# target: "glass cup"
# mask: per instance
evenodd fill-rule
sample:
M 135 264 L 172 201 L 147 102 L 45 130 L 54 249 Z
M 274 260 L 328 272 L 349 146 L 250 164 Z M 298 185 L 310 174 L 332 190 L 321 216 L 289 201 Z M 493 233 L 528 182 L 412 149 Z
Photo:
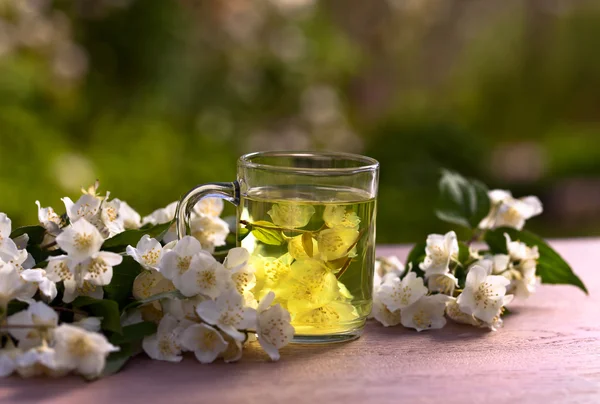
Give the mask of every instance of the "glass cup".
M 371 310 L 375 251 L 375 226 L 379 163 L 372 158 L 351 154 L 332 152 L 260 152 L 244 155 L 238 161 L 237 181 L 199 185 L 184 195 L 179 204 L 176 216 L 178 237 L 182 238 L 189 228 L 189 215 L 194 205 L 203 197 L 221 197 L 237 206 L 236 240 L 238 246 L 244 247 L 251 253 L 251 264 L 255 270 L 256 284 L 252 292 L 258 301 L 271 290 L 276 294 L 275 303 L 279 303 L 290 312 L 295 331 L 294 342 L 309 343 L 324 343 L 350 340 L 359 337 Z

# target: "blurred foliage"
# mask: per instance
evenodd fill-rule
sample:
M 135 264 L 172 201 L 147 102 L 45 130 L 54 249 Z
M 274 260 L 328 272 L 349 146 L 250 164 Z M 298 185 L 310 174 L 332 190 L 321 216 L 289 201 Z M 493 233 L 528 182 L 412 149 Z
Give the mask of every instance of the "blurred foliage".
M 236 158 L 242 153 L 266 149 L 326 149 L 364 153 L 379 159 L 382 165 L 378 229 L 378 242 L 412 242 L 448 228 L 433 215 L 440 167 L 446 167 L 498 187 L 511 188 L 516 195 L 539 194 L 547 213 L 531 222 L 533 229 L 546 236 L 600 235 L 600 179 L 600 7 L 594 1 L 543 1 L 379 0 L 365 3 L 358 0 L 230 0 L 226 1 L 98 0 L 0 0 L 0 209 L 20 224 L 35 222 L 35 200 L 59 208 L 60 198 L 99 178 L 101 185 L 145 214 L 172 201 L 198 182 L 234 179 Z

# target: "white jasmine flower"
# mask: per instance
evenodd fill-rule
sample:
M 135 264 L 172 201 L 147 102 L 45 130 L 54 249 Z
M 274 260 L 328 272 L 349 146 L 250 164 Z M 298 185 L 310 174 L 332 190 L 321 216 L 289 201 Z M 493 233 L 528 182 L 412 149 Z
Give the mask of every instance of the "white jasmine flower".
M 256 330 L 259 343 L 272 360 L 277 361 L 280 357 L 279 350 L 290 342 L 294 336 L 295 328 L 290 324 L 291 320 L 290 313 L 278 304 L 271 306 L 275 296 L 274 292 L 269 292 L 259 303 L 257 311 L 257 319 Z
M 503 327 L 503 319 L 499 316 L 495 316 L 497 317 L 494 317 L 491 323 L 485 323 L 480 326 L 483 328 L 488 328 L 492 331 L 496 331 L 501 328 Z
M 328 229 L 320 231 L 317 237 L 318 249 L 321 258 L 326 261 L 332 261 L 349 255 L 360 233 L 357 230 L 349 228 L 337 228 L 333 229 Z
M 320 256 L 319 252 L 318 245 L 317 241 L 311 236 L 312 250 L 312 254 L 310 257 L 305 250 L 302 234 L 297 236 L 293 237 L 288 240 L 288 251 L 291 257 L 297 260 L 301 260 Z
M 449 318 L 458 323 L 476 326 L 481 328 L 483 322 L 475 318 L 472 314 L 468 314 L 462 311 L 461 310 L 458 303 L 456 298 L 450 297 L 446 306 L 446 314 Z
M 177 207 L 178 202 L 176 201 L 171 203 L 164 208 L 158 209 L 142 219 L 142 225 L 148 224 L 156 225 L 166 223 L 171 221 L 174 219 Z M 176 226 L 174 222 L 173 224 L 169 229 L 164 236 L 162 241 L 168 243 L 177 240 Z
M 141 226 L 141 218 L 138 212 L 137 212 L 126 202 L 118 199 L 114 199 L 114 201 L 118 201 L 120 206 L 119 212 L 119 216 L 123 223 L 124 228 L 128 230 L 131 229 L 139 229 Z
M 382 284 L 379 290 L 379 295 L 381 302 L 385 304 L 390 311 L 395 311 L 409 306 L 418 300 L 427 293 L 428 289 L 424 286 L 422 278 L 418 278 L 414 272 L 409 272 L 401 281 L 397 278 L 391 279 Z
M 0 378 L 10 376 L 17 368 L 17 360 L 23 353 L 21 349 L 15 347 L 11 339 L 9 338 L 4 348 L 0 349 Z
M 404 272 L 405 268 L 404 264 L 399 260 L 397 256 L 390 256 L 386 257 L 378 257 L 375 263 L 375 272 L 382 278 L 389 273 L 399 276 Z
M 30 298 L 35 294 L 36 288 L 31 288 L 29 284 L 22 279 L 17 269 L 14 265 L 5 263 L 0 260 L 0 316 L 3 314 L 9 302 L 14 299 L 26 300 Z
M 174 219 L 178 202 L 176 201 L 171 203 L 164 208 L 157 209 L 149 215 L 144 217 L 142 220 L 142 225 L 149 224 L 147 223 L 154 225 L 166 223 Z
M 99 187 L 100 185 L 99 180 L 96 180 L 93 184 L 86 188 L 82 187 L 80 188 L 83 195 L 88 195 L 100 198 L 98 192 Z
M 63 281 L 64 289 L 63 302 L 68 303 L 72 302 L 77 296 L 87 296 L 99 299 L 103 299 L 103 290 L 102 285 L 108 285 L 112 279 L 113 270 L 112 267 L 121 264 L 122 258 L 120 255 L 104 251 L 100 251 L 81 263 L 77 263 L 68 256 L 62 256 L 50 257 L 48 265 L 46 268 L 46 275 L 51 281 L 56 282 Z
M 62 255 L 58 256 L 53 256 L 48 258 L 48 264 L 45 269 L 45 276 L 50 280 L 56 283 L 74 278 L 74 269 L 76 265 L 72 263 L 74 262 L 66 255 Z
M 227 256 L 224 261 L 223 265 L 230 272 L 233 283 L 240 294 L 244 295 L 252 290 L 256 284 L 255 268 L 249 264 L 250 254 L 245 248 L 238 247 L 230 249 Z
M 70 303 L 74 301 L 77 297 L 82 296 L 86 296 L 91 297 L 95 299 L 102 299 L 104 295 L 103 287 L 99 285 L 94 284 L 88 281 L 84 281 L 80 284 L 73 279 L 63 281 L 64 286 L 63 303 Z
M 201 216 L 219 217 L 223 211 L 224 205 L 223 199 L 216 197 L 206 197 L 197 202 L 194 208 L 194 213 Z
M 499 274 L 507 270 L 510 263 L 510 259 L 509 255 L 503 254 L 497 254 L 495 255 L 486 255 L 481 259 L 477 262 L 480 266 L 484 266 L 490 274 Z
M 35 202 L 38 207 L 38 219 L 40 223 L 46 230 L 49 233 L 56 236 L 60 233 L 60 228 L 63 222 L 58 214 L 54 211 L 52 207 L 42 208 L 40 203 L 41 202 L 37 201 Z
M 12 224 L 10 220 L 5 213 L 0 213 L 0 260 L 8 262 L 15 257 L 18 253 L 18 249 L 14 241 L 10 237 L 12 229 Z
M 249 262 L 250 256 L 249 251 L 242 247 L 237 247 L 229 250 L 227 255 L 223 263 L 224 267 L 229 270 L 234 271 L 240 268 L 244 267 L 249 266 Z
M 17 247 L 18 250 L 25 250 L 29 242 L 29 235 L 26 233 L 24 233 L 19 236 L 14 238 L 13 241 Z
M 161 273 L 155 270 L 145 270 L 136 277 L 133 284 L 132 293 L 136 300 L 143 300 L 155 295 L 176 290 L 176 289 L 172 282 L 164 277 Z M 154 305 L 158 308 L 160 308 L 160 303 L 155 301 Z
M 452 231 L 444 235 L 432 234 L 427 237 L 426 244 L 426 259 L 418 266 L 425 272 L 425 276 L 428 277 L 434 274 L 444 274 L 448 272 L 450 261 L 458 258 L 459 249 L 456 235 L 454 231 Z
M 443 327 L 446 323 L 444 316 L 446 304 L 449 300 L 448 296 L 441 294 L 424 296 L 411 305 L 401 310 L 401 321 L 402 325 L 408 328 L 413 328 L 419 331 L 430 329 L 438 329 Z
M 80 219 L 74 222 L 60 234 L 57 236 L 56 241 L 60 248 L 66 252 L 75 263 L 81 262 L 91 257 L 99 251 L 104 241 L 100 233 L 97 228 L 85 219 Z
M 211 363 L 228 347 L 228 344 L 217 330 L 210 326 L 205 324 L 195 324 L 188 327 L 181 335 L 181 345 L 187 350 L 194 352 L 195 355 L 199 362 L 204 364 Z
M 180 321 L 184 319 L 195 322 L 199 321 L 196 311 L 196 306 L 201 302 L 209 298 L 199 295 L 185 299 L 165 299 L 161 301 L 161 304 L 163 312 L 171 315 Z
M 167 243 L 163 246 L 163 252 L 165 252 L 173 249 L 177 243 L 178 241 L 179 240 L 174 240 Z
M 61 198 L 65 206 L 66 212 L 72 224 L 78 221 L 82 218 L 87 220 L 89 222 L 93 223 L 97 220 L 97 216 L 100 210 L 102 200 L 94 195 L 86 194 L 81 196 L 75 204 L 69 197 Z
M 430 292 L 438 292 L 442 293 L 446 295 L 452 295 L 456 287 L 458 287 L 458 279 L 454 275 L 450 273 L 444 274 L 434 274 L 430 276 L 427 280 L 427 286 Z
M 9 333 L 20 342 L 18 347 L 25 350 L 37 346 L 44 340 L 48 340 L 52 329 L 58 325 L 58 315 L 54 310 L 42 302 L 32 302 L 27 309 L 14 314 L 7 318 L 7 325 L 28 325 L 37 326 L 28 329 L 24 328 L 9 328 Z M 40 327 L 48 327 L 45 329 Z
M 511 282 L 508 288 L 509 292 L 514 293 L 517 298 L 525 299 L 535 292 L 536 287 L 540 282 L 540 278 L 536 276 L 536 268 L 539 257 L 539 253 L 537 245 L 532 248 L 519 241 L 512 241 L 509 235 L 505 234 L 509 256 L 514 262 L 510 270 L 503 274 Z
M 449 300 L 446 306 L 446 314 L 449 318 L 458 323 L 464 324 L 471 325 L 481 328 L 488 328 L 494 331 L 502 327 L 503 321 L 499 315 L 494 317 L 490 323 L 487 323 L 476 318 L 472 315 L 463 312 L 460 308 L 456 298 L 447 297 Z
M 538 215 L 542 213 L 543 209 L 541 201 L 536 196 L 530 196 L 518 199 L 513 198 L 512 194 L 508 191 L 500 190 L 493 190 L 488 193 L 492 206 L 489 215 L 479 224 L 479 228 L 490 229 L 501 227 L 509 227 L 521 230 L 524 226 L 526 220 Z
M 80 280 L 87 281 L 95 285 L 108 285 L 112 279 L 113 273 L 113 267 L 121 264 L 123 259 L 121 255 L 115 253 L 104 251 L 99 251 L 90 258 L 77 265 L 75 269 L 75 279 L 79 281 Z
M 511 293 L 515 295 L 516 298 L 525 299 L 535 292 L 537 285 L 541 283 L 540 277 L 536 275 L 536 269 L 537 261 L 534 259 L 524 259 L 526 260 L 519 261 L 518 264 L 502 274 L 505 277 L 510 280 L 510 284 L 507 288 L 507 293 Z
M 226 286 L 228 274 L 223 265 L 218 262 L 212 255 L 205 251 L 200 251 L 193 256 L 188 270 L 181 275 L 174 277 L 173 282 L 175 286 L 184 296 L 189 297 L 201 294 L 209 297 L 213 299 L 217 297 Z
M 120 200 L 114 199 L 108 202 L 108 194 L 107 198 L 102 201 L 100 212 L 100 219 L 103 225 L 103 229 L 102 229 L 107 237 L 111 237 L 124 231 L 125 229 L 123 218 L 120 216 L 121 204 Z
M 518 261 L 522 261 L 535 260 L 539 259 L 539 253 L 537 245 L 532 248 L 528 247 L 526 244 L 519 241 L 512 241 L 509 235 L 506 232 L 504 235 L 506 239 L 507 243 L 507 249 L 511 260 Z
M 108 354 L 119 350 L 119 348 L 114 346 L 108 342 L 105 336 L 99 333 L 90 332 L 78 327 L 66 324 L 62 324 L 54 330 L 55 349 L 56 355 L 57 365 L 63 368 L 75 370 L 86 377 L 91 378 L 99 376 L 105 367 L 106 358 Z
M 244 341 L 244 334 L 239 331 L 241 329 L 247 329 L 256 323 L 256 310 L 244 306 L 244 298 L 234 289 L 228 289 L 222 293 L 214 300 L 203 301 L 197 306 L 196 311 L 199 317 L 208 323 L 216 326 L 236 340 L 240 341 Z
M 283 203 L 276 203 L 272 205 L 271 209 L 267 212 L 272 219 L 275 225 L 287 228 L 298 228 L 305 227 L 309 222 L 315 212 L 315 208 L 311 205 L 302 204 L 291 202 L 287 202 Z
M 29 283 L 36 284 L 41 294 L 50 302 L 56 297 L 57 293 L 56 283 L 49 279 L 46 274 L 46 271 L 42 269 L 26 269 L 21 272 L 22 279 Z
M 172 250 L 164 252 L 159 265 L 160 272 L 168 279 L 175 283 L 175 279 L 180 277 L 189 269 L 191 262 L 193 256 L 203 250 L 199 241 L 193 237 L 189 236 L 186 236 L 176 243 Z
M 332 228 L 343 227 L 347 228 L 358 229 L 360 223 L 360 219 L 354 211 L 346 211 L 346 207 L 342 205 L 326 205 L 323 215 L 323 219 L 327 227 Z
M 199 240 L 203 248 L 209 252 L 213 252 L 215 248 L 226 244 L 226 238 L 229 233 L 229 227 L 227 223 L 219 217 L 205 216 L 200 216 L 192 219 L 190 222 L 190 227 L 192 236 Z
M 534 293 L 537 287 L 541 282 L 541 278 L 535 275 L 535 267 L 533 271 L 529 271 L 522 274 L 520 278 L 511 280 L 511 282 L 507 290 L 511 293 L 517 298 L 522 300 L 527 299 L 530 295 Z
M 55 238 L 61 231 L 61 227 L 65 225 L 65 221 L 54 211 L 52 207 L 42 208 L 39 201 L 36 201 L 36 205 L 38 206 L 38 220 L 41 225 L 46 229 L 46 234 L 45 234 L 41 244 L 44 245 L 50 245 L 54 243 Z
M 399 277 L 405 272 L 405 267 L 403 263 L 399 260 L 397 256 L 391 256 L 387 257 L 378 257 L 375 262 L 374 281 L 374 289 L 377 289 L 386 279 L 395 277 Z
M 222 333 L 221 335 L 227 343 L 227 347 L 220 355 L 224 360 L 224 362 L 229 363 L 235 362 L 241 359 L 243 351 L 243 347 L 241 342 L 231 338 L 228 334 Z M 254 333 L 250 333 L 247 340 L 249 343 Z
M 58 377 L 66 375 L 68 373 L 68 369 L 59 364 L 55 349 L 48 346 L 44 342 L 41 346 L 35 347 L 25 352 L 16 358 L 17 367 L 17 371 L 21 377 L 27 378 L 28 377 L 43 376 Z
M 380 299 L 378 296 L 374 296 L 373 302 L 373 306 L 371 316 L 376 320 L 386 327 L 393 326 L 400 324 L 401 320 L 401 310 L 390 311 L 384 303 Z
M 35 261 L 31 255 L 24 249 L 18 250 L 16 255 L 9 260 L 4 261 L 15 266 L 19 272 L 21 272 L 26 269 L 30 269 L 35 265 Z
M 509 303 L 512 299 L 514 295 L 506 295 L 506 286 L 511 282 L 505 278 L 506 277 L 490 275 L 487 269 L 479 265 L 475 264 L 469 269 L 464 290 L 457 298 L 457 302 L 462 312 L 472 315 L 481 320 L 487 323 L 492 323 L 493 318 L 499 316 L 503 306 Z
M 131 246 L 126 246 L 126 253 L 145 268 L 158 270 L 163 253 L 163 248 L 160 243 L 155 239 L 146 234 L 138 242 L 135 248 Z
M 169 314 L 165 314 L 161 320 L 156 333 L 150 336 L 144 337 L 142 346 L 144 350 L 149 357 L 153 359 L 174 362 L 180 362 L 182 359 L 181 353 L 180 336 L 183 330 L 179 325 L 179 321 L 174 317 Z

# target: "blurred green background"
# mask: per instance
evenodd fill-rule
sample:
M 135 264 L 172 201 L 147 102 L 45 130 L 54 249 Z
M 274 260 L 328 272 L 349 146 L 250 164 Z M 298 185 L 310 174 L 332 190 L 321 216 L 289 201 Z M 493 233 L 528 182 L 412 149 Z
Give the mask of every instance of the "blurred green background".
M 80 187 L 100 178 L 101 186 L 145 214 L 172 201 L 198 182 L 234 179 L 236 158 L 242 153 L 268 149 L 307 149 L 347 151 L 370 155 L 382 163 L 379 205 L 378 242 L 412 242 L 448 228 L 432 215 L 440 166 L 482 179 L 491 186 L 511 189 L 516 195 L 537 194 L 545 204 L 545 214 L 531 221 L 531 226 L 547 237 L 600 235 L 600 6 L 598 1 L 518 0 L 469 1 L 465 0 L 269 0 L 172 1 L 158 0 L 0 0 L 0 209 L 21 225 L 36 221 L 35 199 L 62 211 L 60 196 L 76 196 Z

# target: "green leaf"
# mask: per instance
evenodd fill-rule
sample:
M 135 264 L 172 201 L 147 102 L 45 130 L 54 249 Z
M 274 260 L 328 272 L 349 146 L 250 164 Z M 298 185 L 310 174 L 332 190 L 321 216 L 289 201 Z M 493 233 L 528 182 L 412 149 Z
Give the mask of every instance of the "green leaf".
M 125 364 L 130 360 L 133 355 L 133 350 L 129 344 L 124 344 L 119 347 L 121 349 L 117 352 L 113 352 L 107 357 L 105 367 L 100 377 L 101 378 L 109 376 L 116 373 L 120 371 Z
M 49 251 L 45 249 L 41 249 L 39 244 L 30 244 L 27 246 L 27 250 L 32 256 L 37 263 L 35 267 L 38 268 L 45 268 L 47 265 L 47 261 L 48 257 L 62 255 L 66 253 L 63 250 L 59 249 Z
M 476 228 L 483 218 L 486 217 L 490 210 L 490 203 L 487 187 L 479 181 L 467 179 L 456 173 L 444 169 L 439 184 L 439 190 L 440 194 L 436 214 L 439 219 L 448 222 L 469 228 Z
M 115 301 L 106 299 L 96 299 L 85 296 L 80 296 L 75 299 L 72 304 L 74 308 L 79 308 L 88 312 L 94 316 L 102 318 L 101 327 L 104 330 L 121 334 L 122 330 L 120 322 L 120 313 L 118 304 Z
M 302 240 L 303 248 L 307 255 L 312 258 L 313 256 L 313 239 L 311 233 L 303 233 L 302 236 Z
M 488 246 L 491 254 L 508 254 L 507 246 L 507 242 L 504 233 L 507 233 L 508 228 L 499 228 L 494 230 L 488 230 L 485 235 L 484 239 Z M 514 241 L 517 241 L 512 238 L 512 234 L 510 238 Z
M 265 221 L 257 221 L 250 225 L 252 234 L 260 241 L 265 244 L 272 245 L 280 245 L 284 243 L 284 238 L 280 229 L 272 226 L 272 223 Z M 256 225 L 261 226 L 256 228 Z
M 122 328 L 122 334 L 114 334 L 110 337 L 109 341 L 114 345 L 119 345 L 132 343 L 137 342 L 141 340 L 145 337 L 156 333 L 157 327 L 155 323 L 147 321 L 142 322 L 126 326 Z
M 459 248 L 459 252 L 458 259 L 461 264 L 463 266 L 467 264 L 470 259 L 470 253 L 469 246 L 463 242 L 458 242 Z
M 135 261 L 132 257 L 124 256 L 121 264 L 113 268 L 113 276 L 109 285 L 104 286 L 105 298 L 116 301 L 120 308 L 128 304 L 133 299 L 132 294 L 133 283 L 135 279 L 143 270 L 140 264 Z
M 46 231 L 44 227 L 40 226 L 26 226 L 24 227 L 20 227 L 16 229 L 10 234 L 10 238 L 14 239 L 26 233 L 29 237 L 28 245 L 33 245 L 40 244 L 43 240 Z
M 419 264 L 423 262 L 426 255 L 425 250 L 426 246 L 426 242 L 422 242 L 415 244 L 413 248 L 409 253 L 406 260 L 407 269 L 409 264 L 412 264 L 412 271 L 416 273 L 418 277 L 424 277 L 424 271 L 420 269 Z
M 238 231 L 238 241 L 240 241 L 240 242 L 251 232 L 246 228 L 239 228 Z
M 185 299 L 185 296 L 178 291 L 168 291 L 170 292 L 165 292 L 151 296 L 145 299 L 139 300 L 132 302 L 123 307 L 122 311 L 126 311 L 155 301 L 167 298 L 181 299 Z
M 152 238 L 155 238 L 160 241 L 164 235 L 175 221 L 171 221 L 166 223 L 156 225 L 151 227 L 132 230 L 127 230 L 108 239 L 102 244 L 102 250 L 116 252 L 120 252 L 125 251 L 125 248 L 129 245 L 135 246 L 144 235 L 148 235 Z
M 537 246 L 540 256 L 537 267 L 536 272 L 542 279 L 542 283 L 551 284 L 564 284 L 573 285 L 579 288 L 588 295 L 588 290 L 580 279 L 573 271 L 569 264 L 550 246 L 540 237 L 528 231 L 521 231 L 511 228 L 498 228 L 500 229 L 491 230 L 486 233 L 485 240 L 493 253 L 507 253 L 506 240 L 504 234 L 508 234 L 512 241 L 521 241 L 530 247 Z
M 27 309 L 28 305 L 28 303 L 22 302 L 17 300 L 13 300 L 8 303 L 6 315 L 9 316 L 21 311 Z

